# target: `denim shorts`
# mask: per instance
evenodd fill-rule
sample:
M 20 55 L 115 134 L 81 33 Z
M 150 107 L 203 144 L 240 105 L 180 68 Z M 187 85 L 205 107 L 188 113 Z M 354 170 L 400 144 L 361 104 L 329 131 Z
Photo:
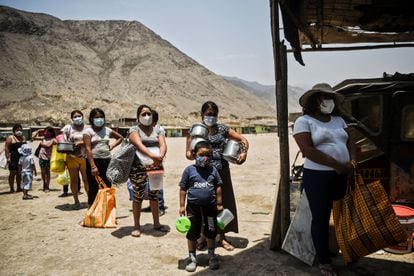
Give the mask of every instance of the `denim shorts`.
M 33 175 L 32 172 L 22 172 L 21 175 L 21 189 L 26 190 L 31 190 L 32 186 L 33 179 Z

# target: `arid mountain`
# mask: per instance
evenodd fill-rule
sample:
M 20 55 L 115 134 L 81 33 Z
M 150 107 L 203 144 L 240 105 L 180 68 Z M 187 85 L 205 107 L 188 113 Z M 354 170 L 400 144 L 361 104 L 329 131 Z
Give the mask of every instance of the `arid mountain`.
M 201 104 L 209 99 L 219 104 L 221 120 L 225 122 L 240 122 L 244 124 L 259 122 L 274 122 L 274 112 L 268 104 L 257 96 L 230 83 L 199 64 L 139 22 L 133 21 L 63 21 L 49 15 L 24 12 L 0 5 L 0 123 L 13 122 L 25 122 L 32 124 L 45 122 L 60 125 L 69 121 L 70 112 L 74 109 L 81 109 L 87 116 L 91 108 L 100 107 L 105 111 L 108 121 L 116 121 L 124 117 L 135 117 L 137 105 L 145 103 L 153 107 L 160 113 L 160 120 L 163 124 L 187 126 L 199 119 Z
M 259 97 L 263 99 L 270 104 L 276 109 L 276 105 L 275 86 L 273 85 L 263 85 L 257 82 L 253 82 L 244 80 L 236 77 L 232 77 L 222 76 L 234 85 L 251 92 Z M 288 113 L 296 112 L 300 112 L 302 109 L 299 104 L 299 99 L 301 95 L 306 91 L 301 88 L 292 86 L 288 86 Z

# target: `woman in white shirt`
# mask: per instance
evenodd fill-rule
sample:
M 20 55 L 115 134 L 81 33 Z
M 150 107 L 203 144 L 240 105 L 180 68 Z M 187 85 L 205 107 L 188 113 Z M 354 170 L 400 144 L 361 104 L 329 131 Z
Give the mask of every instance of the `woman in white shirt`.
M 89 187 L 88 194 L 88 206 L 92 205 L 99 190 L 99 186 L 95 178 L 95 176 L 99 175 L 109 188 L 112 185 L 105 175 L 111 158 L 111 150 L 121 143 L 123 138 L 121 134 L 105 126 L 105 115 L 104 111 L 98 108 L 95 108 L 90 111 L 89 120 L 91 127 L 85 130 L 83 136 L 84 144 L 86 149 L 86 153 L 88 161 L 86 165 L 86 170 L 88 178 Z M 111 138 L 115 139 L 115 141 L 111 143 Z
M 303 184 L 309 203 L 312 216 L 311 234 L 320 266 L 321 274 L 326 275 L 336 275 L 329 253 L 329 222 L 333 201 L 339 199 L 344 196 L 346 189 L 348 174 L 352 173 L 354 164 L 354 152 L 350 142 L 350 137 L 347 125 L 341 117 L 332 114 L 337 114 L 337 107 L 344 99 L 343 95 L 334 92 L 331 86 L 325 83 L 315 85 L 312 89 L 303 94 L 298 101 L 303 108 L 304 115 L 295 120 L 293 135 L 305 159 L 304 163 Z
M 162 163 L 167 150 L 167 146 L 165 141 L 165 137 L 159 127 L 154 127 L 152 113 L 152 109 L 146 105 L 140 105 L 137 110 L 138 125 L 130 128 L 129 133 L 129 140 L 137 148 L 137 153 L 131 169 L 129 177 L 134 191 L 133 202 L 134 230 L 130 233 L 134 237 L 141 237 L 141 227 L 140 222 L 142 202 L 144 200 L 145 188 L 148 177 L 147 171 L 156 170 L 163 170 L 163 166 Z M 150 206 L 153 218 L 153 230 L 164 232 L 169 230 L 161 224 L 159 219 L 158 198 L 159 190 L 152 190 L 151 185 L 149 186 L 148 197 L 150 201 Z M 145 160 L 150 161 L 148 165 L 143 164 Z M 155 148 L 159 150 L 152 151 Z M 136 156 L 140 154 L 140 158 Z

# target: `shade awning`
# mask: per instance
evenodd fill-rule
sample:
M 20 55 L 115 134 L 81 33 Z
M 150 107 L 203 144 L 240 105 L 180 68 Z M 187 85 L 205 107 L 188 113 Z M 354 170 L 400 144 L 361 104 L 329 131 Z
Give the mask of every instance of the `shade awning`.
M 414 42 L 414 1 L 408 0 L 394 0 L 392 1 L 376 0 L 294 0 L 290 1 L 286 0 L 280 0 L 283 21 L 285 38 L 289 41 L 298 61 L 303 64 L 300 53 L 303 48 L 314 49 L 321 49 L 324 44 L 375 43 L 392 43 L 397 46 L 398 43 Z

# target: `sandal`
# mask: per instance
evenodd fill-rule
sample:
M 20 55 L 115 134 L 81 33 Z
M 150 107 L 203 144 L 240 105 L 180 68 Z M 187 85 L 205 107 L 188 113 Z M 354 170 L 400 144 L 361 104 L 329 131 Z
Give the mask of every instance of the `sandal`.
M 322 264 L 318 266 L 320 267 L 319 268 L 322 275 L 329 276 L 335 276 L 339 275 L 335 272 L 333 265 L 332 267 L 332 264 Z
M 32 200 L 33 198 L 33 196 L 31 195 L 24 195 L 22 199 L 25 200 Z
M 220 240 L 218 244 L 226 250 L 229 251 L 233 251 L 235 248 L 231 243 L 226 240 Z
M 131 233 L 131 236 L 136 237 L 140 237 L 141 235 L 141 231 L 137 229 L 135 231 L 134 229 Z
M 75 210 L 80 210 L 82 208 L 82 204 L 81 206 L 80 202 L 76 202 L 78 203 L 74 203 L 73 208 Z

